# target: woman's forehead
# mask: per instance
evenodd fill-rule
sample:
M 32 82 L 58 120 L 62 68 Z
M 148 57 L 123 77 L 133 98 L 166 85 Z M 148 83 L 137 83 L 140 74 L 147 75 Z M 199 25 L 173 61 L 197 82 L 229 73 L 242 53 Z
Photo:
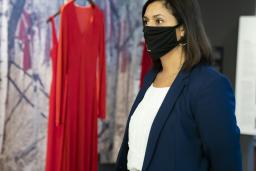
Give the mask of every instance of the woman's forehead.
M 159 16 L 167 16 L 171 15 L 171 12 L 169 8 L 168 10 L 165 6 L 164 1 L 157 1 L 153 2 L 147 6 L 144 16 L 146 18 L 153 18 Z

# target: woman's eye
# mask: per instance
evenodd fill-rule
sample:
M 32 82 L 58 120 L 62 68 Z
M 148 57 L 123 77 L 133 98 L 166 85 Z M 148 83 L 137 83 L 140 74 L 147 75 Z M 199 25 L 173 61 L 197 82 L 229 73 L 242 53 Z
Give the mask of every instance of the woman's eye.
M 147 20 L 143 20 L 143 24 L 146 25 L 147 25 Z
M 163 20 L 161 19 L 157 19 L 156 22 L 156 24 L 162 24 L 163 22 Z

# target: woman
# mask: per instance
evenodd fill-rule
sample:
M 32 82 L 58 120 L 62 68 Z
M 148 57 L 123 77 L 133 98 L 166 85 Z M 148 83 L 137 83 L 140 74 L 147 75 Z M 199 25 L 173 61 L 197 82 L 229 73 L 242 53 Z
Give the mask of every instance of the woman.
M 116 167 L 116 171 L 124 171 L 128 170 L 133 171 L 242 171 L 240 141 L 240 130 L 237 124 L 235 116 L 235 98 L 230 82 L 227 77 L 214 70 L 211 65 L 212 57 L 211 48 L 202 23 L 199 6 L 197 0 L 148 0 L 143 9 L 144 35 L 148 51 L 153 61 L 154 66 L 145 77 L 143 86 L 139 92 L 131 109 L 128 119 L 122 144 L 117 158 Z

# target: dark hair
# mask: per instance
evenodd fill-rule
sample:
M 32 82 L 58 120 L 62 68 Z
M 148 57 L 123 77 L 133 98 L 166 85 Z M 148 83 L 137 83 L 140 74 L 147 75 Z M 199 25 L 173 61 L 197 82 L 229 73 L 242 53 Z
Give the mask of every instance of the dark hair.
M 199 4 L 198 4 L 197 0 L 148 0 L 143 7 L 142 14 L 142 18 L 143 18 L 147 8 L 150 3 L 157 1 L 163 1 L 166 8 L 171 10 L 178 23 L 183 25 L 185 31 L 185 35 L 184 40 L 187 44 L 184 46 L 185 54 L 185 60 L 183 65 L 181 69 L 190 70 L 196 65 L 200 63 L 205 63 L 211 65 L 212 63 L 212 49 L 210 43 L 206 34 L 204 26 L 202 20 Z M 162 70 L 162 65 L 160 59 L 153 61 L 152 60 L 154 68 Z

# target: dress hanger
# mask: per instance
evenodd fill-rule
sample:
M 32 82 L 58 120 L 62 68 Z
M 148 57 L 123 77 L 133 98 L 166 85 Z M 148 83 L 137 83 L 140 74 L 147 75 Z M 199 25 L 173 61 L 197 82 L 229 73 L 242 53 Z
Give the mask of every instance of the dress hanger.
M 60 14 L 60 10 L 58 10 L 55 14 L 51 16 L 47 19 L 47 23 L 49 23 L 51 19 L 56 17 Z M 93 0 L 87 0 L 91 5 L 94 9 L 95 6 L 95 2 L 94 4 Z M 73 2 L 77 0 L 75 0 L 70 1 Z

